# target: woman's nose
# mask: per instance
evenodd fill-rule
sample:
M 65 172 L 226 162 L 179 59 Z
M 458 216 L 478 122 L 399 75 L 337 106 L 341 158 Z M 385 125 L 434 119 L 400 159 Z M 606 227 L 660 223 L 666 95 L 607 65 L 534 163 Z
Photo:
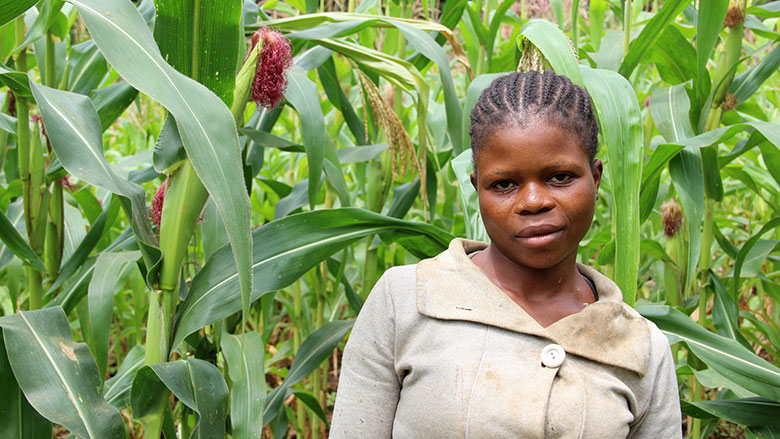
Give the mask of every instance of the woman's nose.
M 552 208 L 554 204 L 549 192 L 545 186 L 537 183 L 525 183 L 517 193 L 517 198 L 515 201 L 515 212 L 519 214 L 534 214 L 546 212 Z

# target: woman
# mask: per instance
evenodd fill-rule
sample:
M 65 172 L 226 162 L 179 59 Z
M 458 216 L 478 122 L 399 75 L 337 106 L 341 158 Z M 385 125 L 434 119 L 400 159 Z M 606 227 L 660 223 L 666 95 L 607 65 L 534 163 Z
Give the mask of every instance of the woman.
M 681 421 L 675 371 L 668 342 L 658 329 L 622 302 L 621 290 L 605 276 L 576 262 L 576 251 L 591 224 L 603 168 L 596 157 L 598 126 L 588 93 L 567 78 L 548 71 L 510 74 L 496 79 L 481 95 L 471 115 L 470 135 L 475 169 L 471 179 L 479 195 L 480 212 L 491 244 L 455 239 L 444 253 L 413 266 L 395 267 L 385 273 L 367 299 L 346 347 L 330 438 L 679 438 Z

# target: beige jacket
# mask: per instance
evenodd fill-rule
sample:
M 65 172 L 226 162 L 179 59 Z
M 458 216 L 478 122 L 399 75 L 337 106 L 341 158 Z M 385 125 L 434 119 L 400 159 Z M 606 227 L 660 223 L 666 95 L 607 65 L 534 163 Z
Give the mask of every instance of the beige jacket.
M 380 439 L 385 438 L 633 438 L 672 439 L 681 437 L 681 418 L 676 377 L 668 342 L 658 328 L 622 302 L 621 292 L 611 280 L 585 265 L 578 268 L 595 283 L 600 300 L 544 329 L 499 289 L 471 261 L 467 254 L 487 247 L 484 243 L 455 239 L 444 253 L 413 266 L 395 267 L 385 273 L 367 299 L 345 348 L 330 438 Z M 555 343 L 566 353 L 558 368 L 542 356 L 543 349 Z

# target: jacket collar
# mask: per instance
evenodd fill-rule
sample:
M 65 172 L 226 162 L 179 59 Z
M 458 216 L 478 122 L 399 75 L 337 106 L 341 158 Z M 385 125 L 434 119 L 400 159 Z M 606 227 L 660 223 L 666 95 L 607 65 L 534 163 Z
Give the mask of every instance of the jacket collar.
M 615 366 L 633 371 L 643 376 L 648 368 L 650 349 L 650 336 L 647 322 L 633 309 L 622 303 L 622 293 L 615 283 L 594 269 L 578 264 L 579 270 L 593 281 L 599 294 L 599 300 L 577 313 L 568 316 L 544 328 L 494 284 L 489 279 L 469 258 L 467 254 L 487 248 L 486 243 L 455 238 L 450 244 L 448 250 L 433 258 L 420 261 L 417 266 L 417 310 L 423 315 L 437 319 L 471 321 L 544 338 L 562 346 L 565 351 L 600 363 Z

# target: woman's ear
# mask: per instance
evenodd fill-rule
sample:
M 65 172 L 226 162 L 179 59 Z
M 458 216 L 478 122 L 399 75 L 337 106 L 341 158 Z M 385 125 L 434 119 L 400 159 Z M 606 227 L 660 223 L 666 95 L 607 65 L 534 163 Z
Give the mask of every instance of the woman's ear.
M 478 192 L 477 181 L 476 171 L 473 171 L 470 175 L 470 180 L 472 185 L 477 192 Z
M 600 159 L 595 159 L 592 164 L 592 172 L 596 191 L 598 191 L 600 184 L 602 176 L 603 170 L 603 165 Z

